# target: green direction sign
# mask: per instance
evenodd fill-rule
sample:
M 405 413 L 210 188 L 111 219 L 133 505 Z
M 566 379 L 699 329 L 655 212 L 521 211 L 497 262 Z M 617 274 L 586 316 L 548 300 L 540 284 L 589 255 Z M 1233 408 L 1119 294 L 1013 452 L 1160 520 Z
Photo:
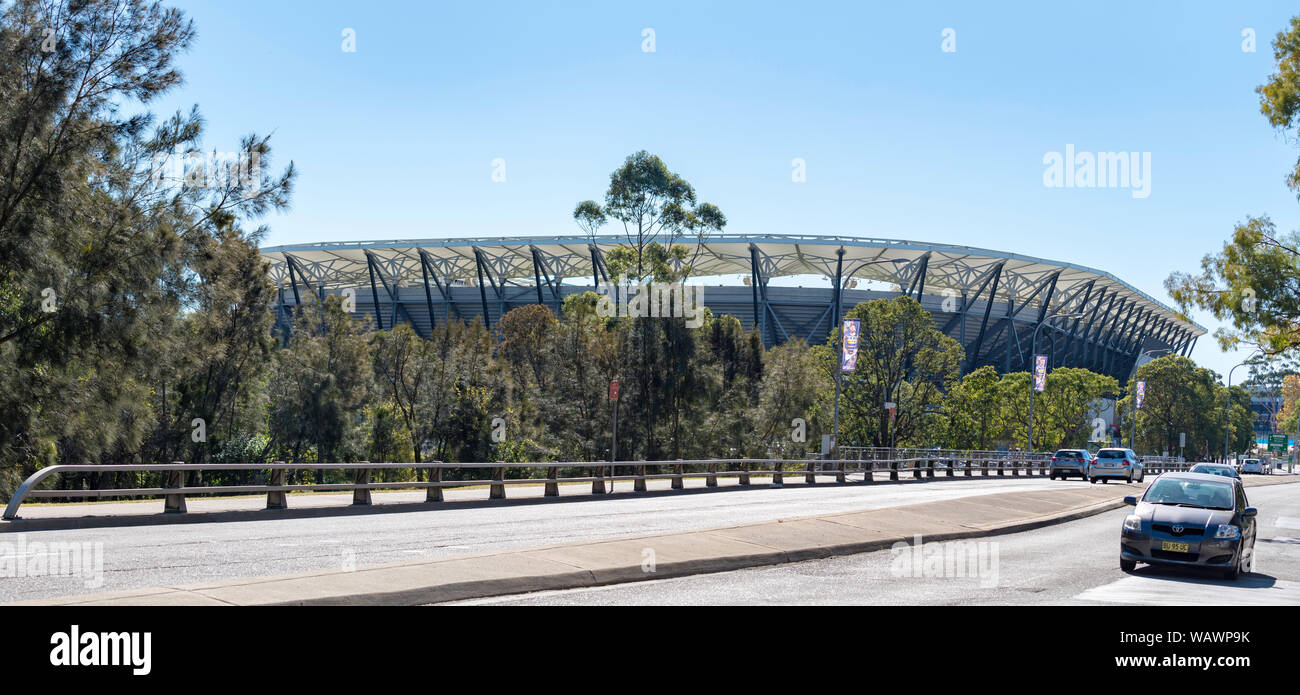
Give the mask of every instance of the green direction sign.
M 1270 451 L 1277 452 L 1285 452 L 1288 445 L 1288 435 L 1284 434 L 1270 434 L 1268 438 L 1268 447 Z

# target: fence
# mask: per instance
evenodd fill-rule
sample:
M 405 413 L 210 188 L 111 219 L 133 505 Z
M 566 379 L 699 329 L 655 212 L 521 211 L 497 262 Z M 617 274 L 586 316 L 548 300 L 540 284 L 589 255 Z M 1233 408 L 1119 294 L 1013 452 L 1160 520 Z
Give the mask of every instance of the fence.
M 673 489 L 681 489 L 685 478 L 705 477 L 707 487 L 717 487 L 719 477 L 735 478 L 740 486 L 750 485 L 752 476 L 769 478 L 774 485 L 784 484 L 784 475 L 803 475 L 806 483 L 815 483 L 818 477 L 834 477 L 837 483 L 845 483 L 849 474 L 862 474 L 864 483 L 874 482 L 877 474 L 885 474 L 890 481 L 909 474 L 914 479 L 945 477 L 1048 475 L 1050 465 L 1046 459 L 978 455 L 925 451 L 925 456 L 887 459 L 867 458 L 832 460 L 810 459 L 725 459 L 616 462 L 617 469 L 632 469 L 633 473 L 615 475 L 608 462 L 449 463 L 441 462 L 405 463 L 265 463 L 104 465 L 88 464 L 53 466 L 39 470 L 22 483 L 5 508 L 3 520 L 13 520 L 25 498 L 164 497 L 166 513 L 185 513 L 185 495 L 267 493 L 267 509 L 286 509 L 289 491 L 353 491 L 353 505 L 370 505 L 372 489 L 427 489 L 426 502 L 443 501 L 443 488 L 489 485 L 489 499 L 505 499 L 507 486 L 545 484 L 544 496 L 558 496 L 559 484 L 591 482 L 593 495 L 606 493 L 606 482 L 633 481 L 633 491 L 646 491 L 646 481 L 669 479 Z M 37 489 L 46 478 L 65 473 L 109 473 L 114 472 L 167 472 L 167 483 L 161 488 Z M 184 486 L 184 473 L 216 470 L 270 471 L 268 483 L 252 485 Z M 354 472 L 354 483 L 285 484 L 285 474 L 292 470 L 341 470 Z M 417 469 L 430 471 L 428 481 L 394 482 L 371 482 L 371 471 L 388 469 Z M 491 477 L 468 480 L 443 480 L 442 471 L 450 469 L 488 470 Z M 545 478 L 505 478 L 506 469 L 545 469 Z M 558 478 L 560 468 L 574 468 L 590 470 L 590 476 Z M 650 468 L 668 472 L 647 473 Z

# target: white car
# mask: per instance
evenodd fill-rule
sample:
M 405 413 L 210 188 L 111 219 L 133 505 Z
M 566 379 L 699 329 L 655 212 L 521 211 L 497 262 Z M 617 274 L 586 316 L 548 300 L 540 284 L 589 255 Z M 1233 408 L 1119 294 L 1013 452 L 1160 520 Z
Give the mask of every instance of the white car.
M 1244 474 L 1249 473 L 1261 474 L 1265 473 L 1265 467 L 1259 459 L 1246 459 L 1242 461 L 1240 472 Z

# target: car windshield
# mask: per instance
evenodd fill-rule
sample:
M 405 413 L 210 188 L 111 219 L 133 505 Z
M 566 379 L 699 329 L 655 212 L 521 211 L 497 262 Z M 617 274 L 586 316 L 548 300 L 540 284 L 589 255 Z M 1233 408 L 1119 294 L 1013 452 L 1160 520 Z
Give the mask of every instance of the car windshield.
M 1233 496 L 1230 484 L 1215 482 L 1174 478 L 1163 478 L 1156 481 L 1147 492 L 1143 500 L 1148 503 L 1227 510 L 1233 508 Z
M 1098 458 L 1107 459 L 1121 459 L 1125 458 L 1125 452 L 1122 450 L 1100 450 L 1097 455 Z
M 1199 465 L 1193 467 L 1190 472 L 1211 474 L 1229 477 L 1234 477 L 1234 471 L 1228 468 L 1220 466 L 1211 466 Z

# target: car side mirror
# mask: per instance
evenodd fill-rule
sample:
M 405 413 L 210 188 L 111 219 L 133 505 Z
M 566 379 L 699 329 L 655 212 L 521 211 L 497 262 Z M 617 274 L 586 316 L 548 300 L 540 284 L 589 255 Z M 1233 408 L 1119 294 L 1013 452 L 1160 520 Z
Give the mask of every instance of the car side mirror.
M 1247 507 L 1243 512 L 1243 517 L 1253 517 L 1257 516 L 1258 510 L 1253 507 Z
M 1136 506 L 1137 502 L 1137 498 L 1134 496 L 1127 496 L 1123 498 L 1124 504 L 1132 506 Z

